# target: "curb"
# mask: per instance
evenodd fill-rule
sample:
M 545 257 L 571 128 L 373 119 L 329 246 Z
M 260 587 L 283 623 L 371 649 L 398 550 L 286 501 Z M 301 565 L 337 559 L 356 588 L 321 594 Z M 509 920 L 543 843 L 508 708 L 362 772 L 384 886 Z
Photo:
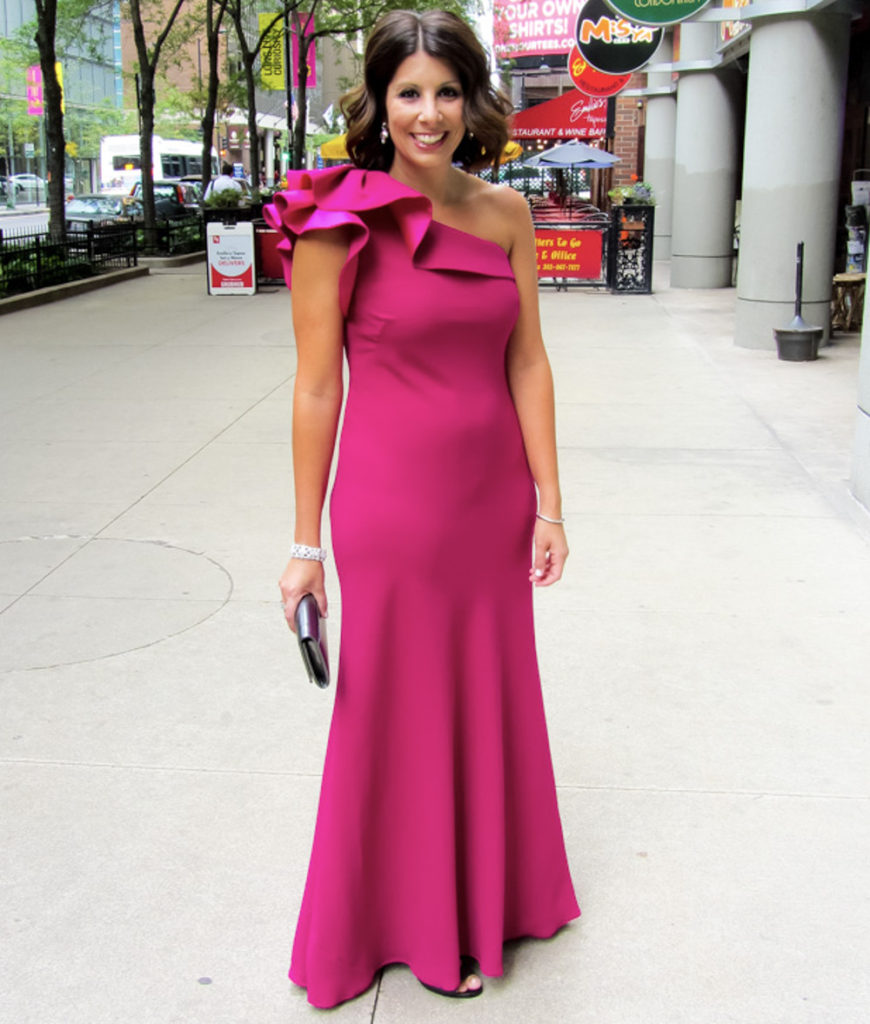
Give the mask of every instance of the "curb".
M 159 272 L 164 269 L 170 269 L 205 262 L 206 256 L 205 250 L 200 250 L 195 252 L 173 256 L 138 256 L 138 265 L 150 268 L 154 272 Z
M 90 278 L 35 290 L 0 300 L 0 315 L 49 303 L 59 301 L 68 297 L 89 292 L 117 283 L 149 275 L 149 267 L 138 266 L 110 272 Z

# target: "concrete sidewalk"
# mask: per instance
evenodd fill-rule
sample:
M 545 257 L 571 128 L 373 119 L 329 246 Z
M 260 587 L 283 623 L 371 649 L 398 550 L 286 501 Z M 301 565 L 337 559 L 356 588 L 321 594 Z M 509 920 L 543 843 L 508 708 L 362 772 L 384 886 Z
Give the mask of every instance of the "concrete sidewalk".
M 540 655 L 569 854 L 584 915 L 551 941 L 509 944 L 504 979 L 489 979 L 484 997 L 462 1006 L 430 995 L 398 966 L 330 1020 L 383 1024 L 453 1021 L 628 1024 L 864 1024 L 870 1003 L 866 901 L 870 842 L 867 679 L 870 660 L 870 524 L 847 488 L 855 410 L 858 337 L 841 335 L 816 363 L 791 364 L 731 345 L 734 292 L 670 292 L 661 273 L 653 296 L 545 292 L 541 304 L 557 382 L 562 471 L 572 556 L 564 584 L 537 595 Z M 0 322 L 0 643 L 1 1023 L 6 1024 L 276 1024 L 323 1019 L 285 977 L 306 867 L 332 698 L 308 685 L 276 599 L 290 534 L 289 420 L 294 365 L 288 295 L 278 288 L 251 298 L 206 296 L 203 267 L 191 267 L 6 316 Z M 332 635 L 341 621 L 337 587 L 331 575 Z

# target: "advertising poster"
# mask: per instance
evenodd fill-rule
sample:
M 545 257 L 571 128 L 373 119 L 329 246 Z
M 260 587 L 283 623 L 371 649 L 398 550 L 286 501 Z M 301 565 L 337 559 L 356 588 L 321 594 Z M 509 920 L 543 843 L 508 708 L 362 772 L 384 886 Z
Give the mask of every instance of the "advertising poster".
M 504 0 L 494 0 L 494 47 L 497 60 L 505 60 L 520 56 L 554 54 L 567 54 L 574 42 L 574 30 L 578 16 L 585 0 Z
M 558 277 L 587 280 L 599 280 L 602 276 L 603 232 L 578 228 L 535 229 L 538 278 Z
M 250 295 L 256 292 L 256 282 L 254 256 L 254 230 L 251 221 L 234 224 L 211 223 L 207 225 L 207 258 L 208 292 L 212 295 Z

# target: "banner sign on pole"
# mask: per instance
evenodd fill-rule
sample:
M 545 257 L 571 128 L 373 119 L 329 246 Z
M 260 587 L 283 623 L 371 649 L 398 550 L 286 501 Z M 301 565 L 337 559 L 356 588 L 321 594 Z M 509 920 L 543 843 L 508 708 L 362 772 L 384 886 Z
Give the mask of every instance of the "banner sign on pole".
M 293 75 L 293 84 L 297 89 L 300 85 L 300 70 L 299 37 L 296 25 L 292 25 L 291 34 Z M 308 73 L 306 83 L 307 88 L 313 88 L 317 86 L 316 67 L 316 55 L 314 38 L 310 38 L 308 48 L 306 61 Z
M 44 113 L 42 69 L 39 63 L 28 67 L 26 71 L 26 84 L 27 114 L 33 116 L 38 116 Z
M 711 0 L 606 0 L 609 7 L 617 14 L 643 25 L 660 26 L 674 25 L 692 16 L 706 6 Z
M 640 68 L 652 58 L 662 39 L 663 29 L 638 24 L 621 17 L 615 17 L 604 0 L 587 0 L 576 23 L 576 40 L 579 51 L 585 60 L 598 70 L 610 75 L 630 73 Z
M 207 257 L 208 291 L 210 295 L 253 295 L 256 290 L 254 266 L 254 231 L 252 221 L 233 224 L 210 223 L 206 225 L 207 233 Z
M 575 45 L 568 56 L 568 69 L 569 75 L 575 87 L 588 96 L 598 98 L 606 98 L 617 94 L 627 85 L 631 78 L 631 74 L 615 75 L 606 74 L 591 66 L 583 57 Z
M 268 31 L 263 40 L 260 51 L 260 79 L 263 89 L 285 91 L 284 46 L 284 33 L 282 19 L 276 14 L 266 14 L 260 13 L 258 17 L 259 21 L 259 32 L 263 33 L 268 27 Z

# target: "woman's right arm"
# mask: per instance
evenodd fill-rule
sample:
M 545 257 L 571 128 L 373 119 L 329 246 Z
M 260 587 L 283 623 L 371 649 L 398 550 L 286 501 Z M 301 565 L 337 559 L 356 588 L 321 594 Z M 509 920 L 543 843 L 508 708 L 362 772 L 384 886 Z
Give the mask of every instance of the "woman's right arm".
M 340 229 L 310 232 L 296 241 L 293 254 L 292 293 L 293 321 L 297 352 L 297 368 L 294 391 L 292 442 L 295 500 L 295 543 L 321 547 L 321 522 L 343 393 L 342 370 L 344 321 L 339 302 L 339 275 L 347 257 L 350 238 L 348 230 Z M 313 560 L 291 559 L 279 581 L 287 622 L 294 628 L 293 618 L 299 599 L 307 592 L 313 593 L 323 616 L 328 611 L 322 563 Z

